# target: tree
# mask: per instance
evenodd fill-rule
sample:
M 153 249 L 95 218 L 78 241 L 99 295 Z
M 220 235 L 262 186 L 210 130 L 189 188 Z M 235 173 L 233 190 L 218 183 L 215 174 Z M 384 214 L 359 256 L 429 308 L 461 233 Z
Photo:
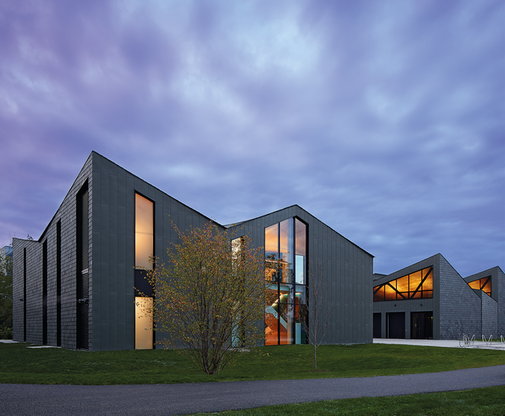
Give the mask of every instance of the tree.
M 318 263 L 312 263 L 310 267 L 309 283 L 308 287 L 309 297 L 307 306 L 301 310 L 302 320 L 302 327 L 305 331 L 308 337 L 308 342 L 313 346 L 314 354 L 314 371 L 317 371 L 317 349 L 322 343 L 327 331 L 330 326 L 330 313 L 333 308 L 333 302 L 329 302 L 329 291 L 326 285 L 322 266 Z
M 172 249 L 168 249 L 168 265 L 156 264 L 154 269 L 148 272 L 148 278 L 154 290 L 154 316 L 155 328 L 164 338 L 159 342 L 166 348 L 177 348 L 195 364 L 209 374 L 213 374 L 224 368 L 242 349 L 256 345 L 264 336 L 263 328 L 264 282 L 264 268 L 262 252 L 260 248 L 252 248 L 250 236 L 246 235 L 230 242 L 230 235 L 225 231 L 220 231 L 213 223 L 208 223 L 202 228 L 193 228 L 184 234 L 175 227 L 182 243 L 173 245 Z
M 3 256 L 0 256 L 0 339 L 12 339 L 12 319 L 13 315 L 12 308 L 12 257 L 7 255 Z

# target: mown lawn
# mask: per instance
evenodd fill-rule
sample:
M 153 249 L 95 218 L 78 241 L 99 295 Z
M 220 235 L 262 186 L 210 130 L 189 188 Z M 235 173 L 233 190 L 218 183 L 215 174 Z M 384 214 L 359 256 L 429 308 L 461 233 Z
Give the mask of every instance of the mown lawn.
M 263 347 L 241 355 L 237 362 L 227 367 L 217 375 L 210 376 L 193 367 L 186 358 L 175 351 L 151 350 L 106 351 L 102 352 L 71 351 L 63 349 L 30 349 L 28 344 L 0 344 L 0 383 L 73 384 L 104 385 L 109 384 L 151 384 L 246 380 L 257 380 L 358 377 L 434 372 L 505 364 L 505 352 L 494 350 L 426 347 L 376 344 L 322 346 L 318 348 L 318 368 L 325 371 L 313 372 L 313 350 L 311 346 L 300 345 Z
M 366 416 L 372 415 L 383 416 L 401 415 L 406 416 L 422 415 L 437 416 L 460 416 L 464 415 L 501 416 L 505 415 L 505 386 L 484 388 L 458 392 L 449 392 L 388 397 L 345 399 L 299 404 L 270 406 L 247 410 L 222 412 L 213 414 L 223 416 L 266 416 L 289 415 L 333 415 Z M 202 412 L 196 415 L 204 415 Z

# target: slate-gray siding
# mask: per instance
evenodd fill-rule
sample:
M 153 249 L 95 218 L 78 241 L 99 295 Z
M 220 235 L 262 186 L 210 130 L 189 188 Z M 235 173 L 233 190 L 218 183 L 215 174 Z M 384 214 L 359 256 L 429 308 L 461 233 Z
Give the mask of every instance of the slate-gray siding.
M 461 339 L 464 334 L 472 335 L 477 334 L 481 331 L 481 301 L 479 297 L 466 283 L 446 259 L 440 255 L 441 262 L 440 279 L 440 295 L 439 301 L 440 305 L 440 339 Z
M 179 241 L 177 233 L 173 227 L 171 220 L 183 231 L 190 227 L 201 227 L 211 220 L 183 204 L 100 155 L 93 153 L 94 210 L 92 220 L 93 226 L 93 338 L 94 350 L 134 349 L 134 277 L 135 255 L 135 192 L 153 201 L 154 205 L 154 254 L 162 260 L 167 261 L 166 249 Z
M 42 276 L 43 272 L 42 263 L 42 248 L 45 241 L 47 245 L 47 344 L 56 345 L 57 309 L 56 284 L 56 263 L 57 259 L 56 236 L 57 222 L 61 222 L 61 344 L 64 348 L 75 349 L 76 343 L 76 196 L 84 183 L 88 180 L 89 202 L 89 216 L 92 211 L 92 200 L 93 188 L 91 171 L 93 152 L 87 160 L 54 216 L 41 236 L 37 241 L 13 239 L 13 276 L 15 284 L 15 299 L 21 299 L 23 291 L 23 249 L 27 247 L 27 295 L 26 300 L 27 342 L 42 344 L 43 340 Z M 19 341 L 23 341 L 23 307 L 20 300 L 14 303 L 14 315 L 15 321 L 13 339 Z M 89 250 L 90 266 L 92 262 L 92 255 L 91 251 L 92 241 L 91 228 L 93 224 L 89 221 Z M 92 327 L 89 326 L 90 349 L 92 337 Z M 90 267 L 90 282 L 92 282 L 92 271 Z M 91 306 L 93 297 L 89 296 Z M 90 315 L 92 310 L 90 306 Z
M 308 256 L 308 270 L 309 304 L 312 295 L 310 291 L 311 265 L 321 264 L 328 291 L 328 296 L 330 329 L 326 333 L 323 343 L 328 344 L 353 343 L 372 343 L 372 290 L 373 256 L 345 238 L 299 206 L 295 205 L 245 222 L 243 222 L 229 229 L 238 235 L 250 233 L 253 240 L 259 248 L 265 246 L 265 228 L 289 218 L 297 217 L 307 224 L 308 240 L 307 248 Z M 319 322 L 321 327 L 327 323 Z
M 505 273 L 497 266 L 492 268 L 491 268 L 467 277 L 464 279 L 467 283 L 487 277 L 491 277 L 491 298 L 497 303 L 496 308 L 496 328 L 494 333 L 492 332 L 490 334 L 498 337 L 502 335 L 505 336 Z M 492 331 L 492 329 L 488 330 Z
M 373 287 L 377 286 L 427 267 L 433 266 L 434 291 L 432 299 L 415 299 L 391 301 L 373 302 L 373 313 L 381 313 L 381 336 L 387 338 L 386 318 L 388 313 L 405 312 L 405 337 L 410 339 L 412 335 L 410 317 L 412 312 L 433 311 L 433 339 L 461 339 L 464 334 L 480 338 L 482 334 L 497 336 L 505 334 L 504 328 L 500 327 L 501 323 L 505 320 L 504 311 L 502 288 L 505 284 L 504 274 L 499 267 L 492 268 L 463 279 L 441 254 L 437 254 L 389 275 L 374 275 Z M 479 290 L 474 290 L 466 283 L 492 275 L 492 298 Z

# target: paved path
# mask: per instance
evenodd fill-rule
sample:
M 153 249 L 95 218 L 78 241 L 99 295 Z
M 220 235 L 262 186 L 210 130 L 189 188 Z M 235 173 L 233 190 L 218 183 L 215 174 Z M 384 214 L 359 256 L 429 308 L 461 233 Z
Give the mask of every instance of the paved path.
M 493 342 L 473 341 L 466 345 L 462 344 L 462 341 L 458 340 L 433 340 L 423 339 L 419 340 L 403 339 L 374 338 L 372 343 L 383 344 L 389 344 L 408 345 L 437 347 L 460 348 L 492 349 L 505 351 L 505 343 L 495 341 Z
M 26 385 L 0 384 L 0 415 L 16 416 L 21 415 L 49 415 L 53 416 L 94 415 L 175 415 L 249 408 L 278 404 L 295 403 L 347 398 L 386 396 L 470 389 L 474 388 L 505 385 L 505 365 L 436 373 L 358 378 L 224 382 L 185 384 L 100 386 L 52 385 Z

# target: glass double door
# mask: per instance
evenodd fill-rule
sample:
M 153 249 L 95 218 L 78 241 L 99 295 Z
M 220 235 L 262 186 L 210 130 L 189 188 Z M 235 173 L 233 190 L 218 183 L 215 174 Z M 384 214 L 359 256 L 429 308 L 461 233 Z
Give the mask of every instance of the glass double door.
M 411 312 L 411 339 L 433 339 L 433 312 Z

